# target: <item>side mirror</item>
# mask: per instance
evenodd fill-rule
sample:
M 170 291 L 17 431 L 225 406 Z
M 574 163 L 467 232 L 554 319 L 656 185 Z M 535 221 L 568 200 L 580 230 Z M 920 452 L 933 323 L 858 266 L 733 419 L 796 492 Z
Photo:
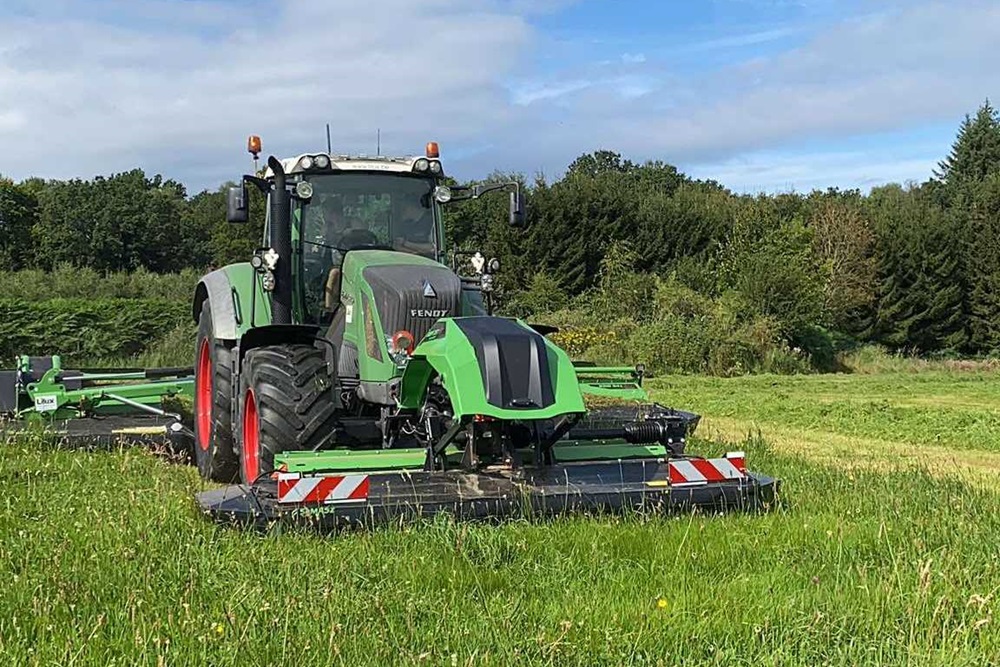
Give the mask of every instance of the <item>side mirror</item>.
M 227 194 L 227 222 L 234 223 L 246 223 L 249 219 L 248 200 L 249 200 L 245 182 L 238 186 L 229 187 Z
M 509 222 L 512 226 L 519 227 L 524 226 L 526 219 L 526 203 L 522 192 L 519 190 L 510 193 L 510 201 Z

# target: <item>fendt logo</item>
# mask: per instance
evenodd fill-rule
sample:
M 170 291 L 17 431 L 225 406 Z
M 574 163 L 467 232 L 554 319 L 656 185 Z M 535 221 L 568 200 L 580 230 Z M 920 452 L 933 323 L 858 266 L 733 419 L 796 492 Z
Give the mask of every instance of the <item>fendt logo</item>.
M 446 316 L 448 313 L 448 309 L 410 309 L 410 316 L 416 318 L 438 318 Z

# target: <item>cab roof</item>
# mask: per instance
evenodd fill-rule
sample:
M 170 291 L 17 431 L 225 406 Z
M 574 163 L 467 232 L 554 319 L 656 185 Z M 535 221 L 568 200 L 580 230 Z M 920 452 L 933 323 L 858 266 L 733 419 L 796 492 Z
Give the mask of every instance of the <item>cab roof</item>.
M 279 159 L 286 174 L 318 173 L 336 171 L 380 171 L 402 173 L 425 173 L 429 175 L 441 175 L 441 173 L 434 174 L 430 171 L 419 171 L 414 168 L 418 160 L 422 160 L 428 164 L 439 160 L 422 156 L 402 156 L 398 157 L 382 156 L 331 154 L 321 153 L 305 153 L 292 157 Z M 314 160 L 319 156 L 326 156 L 330 161 L 330 167 L 325 169 L 314 168 L 306 170 L 302 163 L 303 158 L 309 157 Z M 264 172 L 264 178 L 271 178 L 274 174 L 272 169 L 268 165 Z

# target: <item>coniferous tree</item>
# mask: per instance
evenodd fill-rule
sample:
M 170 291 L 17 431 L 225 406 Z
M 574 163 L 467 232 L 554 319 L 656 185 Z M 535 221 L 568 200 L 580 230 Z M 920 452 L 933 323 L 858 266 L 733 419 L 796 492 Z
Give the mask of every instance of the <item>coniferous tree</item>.
M 1000 229 L 998 193 L 994 183 L 1000 174 L 1000 116 L 987 99 L 973 117 L 966 115 L 947 158 L 941 162 L 935 175 L 938 180 L 929 184 L 928 188 L 961 232 L 963 248 L 959 258 L 964 279 L 964 326 L 971 351 L 978 352 L 993 348 L 1000 342 L 999 328 L 1000 306 L 997 302 L 996 288 L 1000 283 L 1000 258 L 997 254 L 997 233 Z
M 1000 348 L 1000 171 L 996 171 L 970 189 L 967 205 L 963 210 L 952 211 L 953 215 L 967 218 L 967 263 L 969 315 L 968 326 L 971 348 L 976 351 L 993 351 Z
M 939 163 L 939 169 L 935 171 L 935 177 L 945 184 L 951 190 L 970 182 L 980 182 L 1000 168 L 1000 116 L 987 99 L 972 118 L 967 114 L 961 125 L 956 139 L 947 158 Z
M 918 190 L 904 190 L 895 184 L 874 189 L 868 201 L 876 235 L 876 271 L 879 283 L 872 326 L 868 333 L 871 338 L 893 348 L 924 352 L 946 349 L 958 350 L 964 347 L 967 340 L 964 324 L 965 306 L 962 254 L 962 229 L 955 221 Z

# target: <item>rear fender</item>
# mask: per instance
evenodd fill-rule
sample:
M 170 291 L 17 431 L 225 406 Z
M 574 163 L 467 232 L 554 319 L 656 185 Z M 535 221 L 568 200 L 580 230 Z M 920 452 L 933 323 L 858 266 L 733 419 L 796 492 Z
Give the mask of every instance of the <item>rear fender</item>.
M 402 376 L 398 400 L 402 408 L 416 410 L 422 406 L 429 384 L 438 378 L 448 393 L 455 416 L 481 415 L 510 420 L 550 419 L 567 413 L 582 413 L 586 410 L 571 361 L 566 353 L 519 320 L 498 317 L 478 316 L 440 319 L 415 349 Z
M 211 272 L 203 277 L 196 287 L 192 307 L 193 322 L 198 323 L 203 305 L 206 301 L 210 302 L 212 317 L 212 329 L 217 339 L 230 340 L 236 340 L 238 330 L 237 311 L 234 304 L 234 293 L 233 288 L 225 271 L 221 269 Z

